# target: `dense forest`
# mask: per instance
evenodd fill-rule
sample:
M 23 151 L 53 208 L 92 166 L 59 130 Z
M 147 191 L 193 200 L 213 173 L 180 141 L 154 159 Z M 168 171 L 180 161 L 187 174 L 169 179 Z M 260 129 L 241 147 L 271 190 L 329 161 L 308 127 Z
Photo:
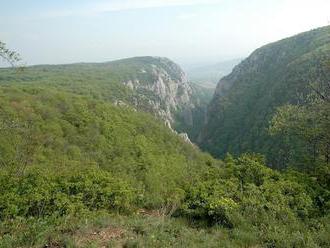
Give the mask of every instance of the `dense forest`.
M 83 96 L 87 96 L 93 99 L 105 101 L 116 105 L 129 106 L 137 110 L 149 113 L 158 119 L 168 122 L 179 132 L 187 132 L 191 140 L 196 141 L 205 119 L 207 106 L 212 97 L 213 90 L 198 85 L 187 81 L 184 71 L 176 64 L 167 58 L 153 57 L 135 57 L 104 63 L 82 63 L 63 65 L 42 65 L 27 67 L 24 68 L 24 73 L 20 70 L 14 70 L 2 68 L 0 72 L 0 84 L 25 84 L 37 86 L 43 85 L 49 89 L 61 90 Z
M 315 30 L 260 48 L 234 69 L 232 73 L 221 80 L 206 113 L 206 107 L 211 91 L 182 80 L 181 70 L 166 59 L 145 57 L 98 64 L 51 65 L 0 69 L 0 247 L 330 247 L 330 163 L 329 159 L 330 102 L 329 91 L 330 67 L 329 63 L 330 27 Z M 174 118 L 171 129 L 158 111 L 167 110 L 168 96 L 157 100 L 153 91 L 128 85 L 128 81 L 137 78 L 142 86 L 165 81 L 165 87 L 175 87 L 177 96 L 173 101 L 181 105 L 170 108 Z M 14 65 L 18 57 L 1 43 L 0 53 Z M 179 132 L 185 132 L 199 140 L 202 149 L 179 136 Z M 193 126 L 186 121 L 186 113 L 192 114 Z M 164 103 L 156 111 L 149 103 Z M 155 78 L 155 70 L 164 76 Z
M 199 138 L 201 147 L 218 157 L 222 157 L 228 152 L 236 155 L 246 152 L 258 152 L 266 155 L 269 163 L 274 167 L 281 168 L 289 166 L 307 167 L 315 162 L 329 161 L 329 108 L 328 104 L 329 90 L 330 66 L 330 26 L 321 28 L 300 34 L 265 46 L 258 49 L 234 69 L 232 73 L 220 80 L 216 92 L 209 107 L 207 123 Z M 292 113 L 284 113 L 285 109 Z M 282 123 L 286 121 L 292 124 Z

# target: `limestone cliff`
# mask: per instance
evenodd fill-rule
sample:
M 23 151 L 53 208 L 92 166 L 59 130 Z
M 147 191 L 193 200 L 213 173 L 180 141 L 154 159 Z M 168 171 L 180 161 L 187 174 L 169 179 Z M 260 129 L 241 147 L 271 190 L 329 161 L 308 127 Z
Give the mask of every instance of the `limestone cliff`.
M 160 57 L 136 57 L 112 62 L 109 63 L 110 70 L 120 78 L 121 83 L 134 92 L 135 96 L 133 101 L 131 103 L 135 108 L 149 112 L 160 118 L 170 127 L 174 124 L 177 115 L 183 116 L 183 118 L 188 125 L 193 125 L 192 116 L 192 109 L 195 107 L 192 100 L 192 88 L 187 79 L 186 75 L 180 67 L 169 59 Z

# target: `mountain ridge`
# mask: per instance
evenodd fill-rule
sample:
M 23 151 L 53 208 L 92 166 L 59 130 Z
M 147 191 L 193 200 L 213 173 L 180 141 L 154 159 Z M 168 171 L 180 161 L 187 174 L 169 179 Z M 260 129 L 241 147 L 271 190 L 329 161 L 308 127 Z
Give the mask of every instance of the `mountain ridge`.
M 234 68 L 232 73 L 220 80 L 212 100 L 208 108 L 207 122 L 198 139 L 201 147 L 216 156 L 223 156 L 228 152 L 235 154 L 246 152 L 260 152 L 265 154 L 278 153 L 281 145 L 267 135 L 267 130 L 269 122 L 277 107 L 289 103 L 295 104 L 307 97 L 311 91 L 309 84 L 313 82 L 326 80 L 326 78 L 321 78 L 318 73 L 318 65 L 329 59 L 330 43 L 330 26 L 320 28 L 299 34 L 264 46 L 256 50 L 247 58 Z
M 188 81 L 185 73 L 178 64 L 167 58 L 154 56 L 144 56 L 142 57 L 135 57 L 100 63 L 78 63 L 59 65 L 37 65 L 25 68 L 24 73 L 20 74 L 16 74 L 9 69 L 2 69 L 2 74 L 0 74 L 0 82 L 5 83 L 13 83 L 36 84 L 40 82 L 53 88 L 64 88 L 68 91 L 74 93 L 84 95 L 88 94 L 94 98 L 108 101 L 116 105 L 128 105 L 138 110 L 150 113 L 165 122 L 170 129 L 178 127 L 178 131 L 183 133 L 188 132 L 189 137 L 196 137 L 195 126 L 198 130 L 201 125 L 199 119 L 195 120 L 194 115 L 195 111 L 199 113 L 206 111 L 206 106 L 210 98 L 209 94 L 202 94 L 208 90 L 201 87 L 197 89 Z M 203 100 L 200 99 L 200 94 Z

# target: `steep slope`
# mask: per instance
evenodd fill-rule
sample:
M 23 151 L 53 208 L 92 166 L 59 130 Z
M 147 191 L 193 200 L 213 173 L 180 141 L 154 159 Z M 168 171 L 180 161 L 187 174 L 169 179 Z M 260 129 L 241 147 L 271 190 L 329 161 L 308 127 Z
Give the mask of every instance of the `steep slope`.
M 324 82 L 330 78 L 329 71 L 321 72 L 324 63 L 330 60 L 330 26 L 328 26 L 307 32 L 270 44 L 258 49 L 235 68 L 231 74 L 223 78 L 219 83 L 212 101 L 209 106 L 207 123 L 199 137 L 200 144 L 206 150 L 219 157 L 228 152 L 236 154 L 250 151 L 266 153 L 275 166 L 277 158 L 281 156 L 281 150 L 285 149 L 279 141 L 268 136 L 267 128 L 276 108 L 285 104 L 303 102 L 311 91 L 310 84 Z
M 247 244 L 257 247 L 264 247 L 270 244 L 274 247 L 329 247 L 328 192 L 319 187 L 327 178 L 320 180 L 296 172 L 280 173 L 265 167 L 262 157 L 245 155 L 237 159 L 228 156 L 224 163 L 200 152 L 197 148 L 186 143 L 163 124 L 148 114 L 137 111 L 128 106 L 115 106 L 108 102 L 94 99 L 41 85 L 30 85 L 14 84 L 9 86 L 0 85 L 0 247 L 84 247 L 88 246 L 101 247 L 105 245 L 112 247 L 130 246 L 147 247 L 192 247 L 195 243 L 202 247 L 216 247 L 224 243 L 229 247 L 240 247 Z M 100 225 L 98 229 L 91 223 Z M 177 218 L 170 218 L 174 213 Z
M 134 69 L 125 62 L 122 70 L 116 66 L 102 65 L 43 66 L 29 69 L 19 75 L 6 70 L 0 72 L 0 247 L 170 247 L 219 247 L 219 243 L 227 247 L 329 247 L 329 176 L 323 168 L 316 169 L 311 176 L 296 171 L 278 172 L 266 167 L 263 158 L 258 155 L 244 155 L 238 158 L 227 156 L 224 162 L 214 159 L 186 142 L 151 115 L 138 110 L 149 104 L 150 96 L 137 92 L 146 89 L 153 97 L 154 91 L 143 84 L 154 80 L 132 82 L 133 88 L 122 83 L 140 76 L 133 75 Z M 197 86 L 193 86 L 192 95 L 197 94 L 204 103 L 209 96 Z M 193 104 L 199 104 L 194 97 Z
M 204 125 L 205 123 L 207 111 L 207 107 L 212 98 L 215 89 L 206 88 L 197 84 L 191 83 L 190 84 L 192 91 L 191 98 L 191 102 L 193 106 L 191 109 L 187 108 L 183 111 L 176 112 L 175 118 L 175 122 L 173 127 L 177 132 L 182 133 L 187 133 L 191 141 L 196 142 L 198 138 L 199 133 Z
M 191 101 L 192 89 L 188 82 L 185 74 L 179 66 L 167 58 L 153 57 L 136 57 L 112 62 L 108 64 L 113 74 L 119 78 L 122 84 L 123 84 L 135 92 L 141 98 L 147 98 L 149 104 L 158 115 L 170 125 L 174 122 L 174 113 L 190 109 L 194 107 Z
M 166 58 L 154 57 L 136 57 L 105 63 L 85 63 L 66 65 L 45 65 L 29 67 L 25 69 L 24 73 L 18 74 L 7 69 L 0 69 L 0 82 L 5 84 L 20 83 L 38 85 L 42 84 L 52 88 L 61 89 L 77 94 L 93 97 L 95 99 L 105 100 L 117 105 L 130 105 L 136 109 L 150 113 L 163 120 L 169 127 L 175 123 L 175 116 L 184 121 L 186 126 L 193 126 L 192 112 L 195 106 L 192 100 L 192 88 L 186 78 L 185 74 L 178 65 Z
M 166 200 L 166 192 L 175 194 L 177 186 L 188 181 L 190 173 L 199 171 L 203 167 L 214 161 L 209 155 L 203 154 L 195 147 L 188 144 L 180 137 L 150 115 L 145 113 L 134 111 L 131 107 L 117 106 L 105 102 L 42 86 L 37 87 L 29 85 L 13 85 L 11 86 L 0 86 L 0 182 L 3 177 L 2 173 L 11 173 L 20 176 L 41 171 L 40 175 L 67 173 L 74 170 L 77 175 L 86 170 L 94 170 L 96 174 L 102 171 L 109 172 L 112 176 L 128 183 L 141 192 L 145 206 L 149 204 L 160 204 Z

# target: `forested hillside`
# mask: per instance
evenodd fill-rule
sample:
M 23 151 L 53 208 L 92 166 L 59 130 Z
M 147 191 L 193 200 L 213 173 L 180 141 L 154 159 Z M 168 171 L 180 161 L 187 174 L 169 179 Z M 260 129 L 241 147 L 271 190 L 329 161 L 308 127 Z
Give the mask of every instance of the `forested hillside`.
M 188 136 L 196 137 L 201 127 L 200 120 L 195 118 L 200 111 L 205 112 L 207 105 L 211 98 L 210 90 L 199 87 L 197 92 L 196 87 L 187 81 L 185 74 L 178 65 L 166 58 L 152 57 L 136 57 L 105 63 L 85 63 L 65 65 L 43 65 L 24 68 L 24 74 L 10 69 L 0 69 L 0 84 L 10 84 L 21 83 L 33 85 L 43 85 L 53 89 L 58 89 L 77 94 L 91 97 L 95 99 L 103 100 L 118 105 L 129 105 L 138 110 L 150 113 L 167 123 L 168 126 L 180 127 L 180 132 L 188 132 Z M 193 115 L 196 111 L 197 115 Z
M 329 210 L 329 197 L 327 177 L 324 168 L 320 168 L 312 176 L 293 171 L 281 173 L 268 169 L 262 156 L 245 154 L 236 159 L 228 155 L 224 162 L 213 159 L 210 155 L 201 153 L 197 148 L 185 142 L 162 123 L 147 114 L 134 111 L 130 106 L 115 106 L 107 102 L 39 85 L 22 85 L 0 86 L 0 133 L 0 151 L 1 157 L 0 180 L 0 243 L 2 247 L 63 247 L 114 246 L 124 247 L 147 246 L 195 246 L 217 247 L 221 245 L 232 247 L 246 245 L 266 245 L 284 247 L 317 245 L 326 247 L 330 242 L 328 238 L 329 224 L 327 215 Z
M 274 166 L 282 168 L 289 165 L 296 165 L 300 167 L 314 163 L 318 158 L 322 161 L 328 161 L 329 152 L 327 147 L 329 142 L 325 135 L 329 130 L 327 125 L 329 111 L 325 110 L 328 102 L 321 98 L 329 87 L 330 71 L 330 27 L 328 26 L 307 32 L 270 44 L 258 49 L 234 69 L 232 73 L 220 80 L 214 97 L 209 106 L 207 123 L 199 138 L 201 147 L 218 157 L 223 157 L 226 153 L 239 154 L 245 152 L 257 152 L 267 155 L 268 161 Z M 318 99 L 322 102 L 318 104 L 324 109 L 318 116 L 309 120 L 315 123 L 305 124 L 305 136 L 300 129 L 301 136 L 298 140 L 296 135 L 289 136 L 285 133 L 277 132 L 277 135 L 272 135 L 269 129 L 271 121 L 279 107 L 289 104 L 299 107 L 310 105 Z
M 188 83 L 179 67 L 167 59 L 155 57 L 142 57 L 98 64 L 46 65 L 27 67 L 22 70 L 15 68 L 0 69 L 0 247 L 289 247 L 330 247 L 330 220 L 329 117 L 329 95 L 327 62 L 329 47 L 329 28 L 323 28 L 261 48 L 236 68 L 232 74 L 222 80 L 207 113 L 204 108 L 211 94 L 199 86 Z M 196 138 L 207 114 L 208 124 L 203 131 L 203 147 L 216 155 L 229 151 L 238 155 L 226 154 L 222 160 L 214 158 L 186 140 L 169 128 L 169 121 L 177 131 L 186 131 Z M 286 164 L 292 162 L 299 166 L 278 170 L 269 168 L 274 157 Z M 285 141 L 286 151 L 295 152 L 295 156 L 277 155 L 272 146 Z M 251 148 L 239 128 L 256 138 Z M 313 166 L 311 170 L 302 170 L 300 165 Z M 257 151 L 265 154 L 249 153 L 237 154 L 243 151 Z M 228 143 L 222 143 L 224 134 Z

